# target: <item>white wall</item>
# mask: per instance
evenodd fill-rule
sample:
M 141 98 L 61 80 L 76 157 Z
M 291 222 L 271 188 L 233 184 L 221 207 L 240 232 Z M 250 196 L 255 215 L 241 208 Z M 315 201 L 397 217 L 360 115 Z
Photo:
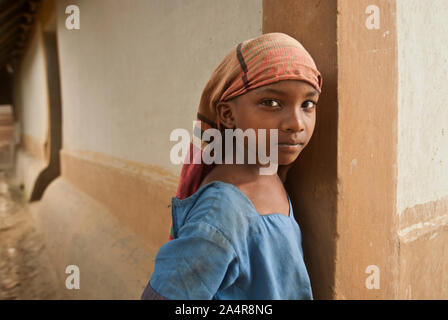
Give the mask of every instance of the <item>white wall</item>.
M 48 99 L 47 82 L 45 66 L 46 67 L 44 46 L 41 28 L 40 24 L 38 23 L 24 56 L 20 67 L 14 79 L 14 101 L 16 107 L 20 109 L 22 133 L 30 136 L 43 145 L 45 141 L 48 127 Z
M 168 141 L 171 131 L 176 128 L 187 128 L 190 132 L 202 91 L 212 72 L 231 48 L 239 42 L 261 34 L 262 20 L 262 0 L 168 0 L 128 0 L 125 7 L 122 0 L 96 0 L 92 1 L 57 1 L 58 35 L 61 69 L 63 115 L 63 148 L 68 149 L 93 151 L 128 160 L 160 166 L 179 174 L 181 167 L 170 164 L 169 149 L 176 143 Z M 80 30 L 67 30 L 65 26 L 65 7 L 71 4 L 78 4 L 80 11 Z
M 399 79 L 398 102 L 398 161 L 397 210 L 399 214 L 405 209 L 414 205 L 436 200 L 448 194 L 448 45 L 448 0 L 432 0 L 428 1 L 414 0 L 397 0 L 398 57 Z

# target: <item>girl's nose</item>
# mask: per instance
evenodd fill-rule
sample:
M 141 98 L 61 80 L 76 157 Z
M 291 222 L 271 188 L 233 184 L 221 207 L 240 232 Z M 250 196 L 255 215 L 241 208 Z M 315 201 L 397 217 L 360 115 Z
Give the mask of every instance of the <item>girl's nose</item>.
M 285 118 L 283 119 L 282 124 L 280 128 L 282 131 L 291 133 L 292 132 L 300 132 L 304 130 L 305 129 L 302 111 L 300 107 L 298 108 L 293 108 L 290 113 L 285 114 Z

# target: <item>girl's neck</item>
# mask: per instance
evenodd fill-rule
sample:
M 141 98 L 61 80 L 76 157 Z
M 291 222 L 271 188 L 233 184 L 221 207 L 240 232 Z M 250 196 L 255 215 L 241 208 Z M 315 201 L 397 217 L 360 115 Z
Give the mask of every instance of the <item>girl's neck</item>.
M 209 174 L 205 178 L 201 185 L 203 185 L 214 180 L 217 180 L 230 183 L 238 186 L 251 184 L 270 183 L 277 182 L 281 180 L 277 174 L 269 175 L 260 175 L 259 165 L 253 164 L 217 164 Z

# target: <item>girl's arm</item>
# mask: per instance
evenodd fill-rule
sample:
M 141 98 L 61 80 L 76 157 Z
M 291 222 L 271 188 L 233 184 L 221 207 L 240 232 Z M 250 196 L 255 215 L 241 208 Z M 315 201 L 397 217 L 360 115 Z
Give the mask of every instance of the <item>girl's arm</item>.
M 159 251 L 156 258 L 154 271 L 148 284 L 142 295 L 141 299 L 183 299 L 199 299 L 204 300 L 213 299 L 219 289 L 233 282 L 237 275 L 236 254 L 232 246 L 219 230 L 204 222 L 194 222 L 186 224 L 180 228 L 177 238 L 164 244 Z
M 141 297 L 141 300 L 169 300 L 169 299 L 161 295 L 154 291 L 154 290 L 149 283 L 148 284 L 143 293 Z

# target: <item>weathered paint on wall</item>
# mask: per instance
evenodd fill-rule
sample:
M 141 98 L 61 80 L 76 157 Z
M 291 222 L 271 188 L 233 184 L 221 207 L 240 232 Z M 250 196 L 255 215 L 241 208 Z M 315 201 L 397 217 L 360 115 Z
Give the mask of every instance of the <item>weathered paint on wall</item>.
M 398 145 L 397 211 L 398 215 L 402 213 L 404 209 L 415 205 L 437 200 L 448 195 L 448 88 L 446 84 L 448 77 L 448 28 L 446 21 L 448 14 L 448 3 L 444 0 L 432 0 L 428 2 L 416 0 L 397 0 L 397 10 L 399 84 L 398 111 L 399 118 Z
M 448 26 L 445 21 L 448 14 L 448 2 L 441 0 L 434 0 L 427 2 L 412 0 L 397 0 L 398 74 L 398 114 L 397 197 L 396 212 L 399 216 L 400 266 L 400 288 L 399 297 L 409 299 L 446 299 L 448 295 L 448 279 L 445 271 L 448 269 L 448 249 L 446 245 L 448 237 L 448 108 L 448 88 L 445 83 L 448 76 Z
M 365 26 L 369 15 L 365 11 L 372 3 L 367 0 L 354 1 L 346 0 L 338 0 L 338 7 L 338 151 L 338 209 L 337 228 L 338 232 L 336 268 L 336 299 L 392 299 L 396 297 L 398 288 L 398 245 L 396 237 L 397 219 L 395 213 L 396 189 L 397 75 L 396 9 L 394 0 L 385 0 L 378 3 L 380 19 L 378 29 L 370 29 Z M 377 270 L 379 278 L 378 288 L 366 285 L 366 279 L 373 274 L 368 270 Z
M 400 221 L 400 229 L 398 232 L 400 243 L 400 284 L 399 299 L 448 299 L 448 275 L 445 270 L 448 270 L 448 249 L 446 244 L 448 243 L 448 196 L 442 199 L 437 201 L 428 202 L 422 205 L 416 205 L 407 209 L 402 213 Z

